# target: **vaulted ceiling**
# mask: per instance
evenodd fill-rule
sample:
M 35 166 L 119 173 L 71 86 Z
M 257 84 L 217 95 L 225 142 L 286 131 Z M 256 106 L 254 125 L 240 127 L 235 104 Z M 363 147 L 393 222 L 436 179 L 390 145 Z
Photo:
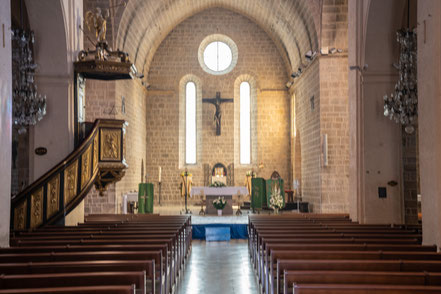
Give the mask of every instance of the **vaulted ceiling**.
M 139 71 L 147 76 L 150 64 L 158 47 L 172 29 L 185 19 L 206 9 L 217 7 L 229 9 L 247 17 L 259 25 L 272 38 L 285 62 L 288 72 L 298 67 L 304 61 L 304 54 L 310 50 L 317 50 L 318 46 L 317 28 L 319 24 L 319 1 L 303 0 L 249 0 L 245 1 L 231 0 L 169 0 L 159 1 L 129 0 L 119 23 L 116 43 L 117 47 L 129 53 L 131 59 L 135 64 Z

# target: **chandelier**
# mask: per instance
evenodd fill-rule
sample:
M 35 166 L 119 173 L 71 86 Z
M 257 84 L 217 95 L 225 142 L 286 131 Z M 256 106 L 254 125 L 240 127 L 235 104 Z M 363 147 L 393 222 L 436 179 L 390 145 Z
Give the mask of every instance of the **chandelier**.
M 19 134 L 26 133 L 26 126 L 34 125 L 43 118 L 46 113 L 46 96 L 37 93 L 37 87 L 34 82 L 35 71 L 37 67 L 33 60 L 32 44 L 34 44 L 34 32 L 22 29 L 12 29 L 12 40 L 13 44 L 12 48 L 13 72 L 14 77 L 13 88 L 13 120 L 14 124 L 20 126 L 19 130 Z
M 398 64 L 394 64 L 394 66 L 399 72 L 399 79 L 395 86 L 394 92 L 383 97 L 384 101 L 384 115 L 397 123 L 400 123 L 405 126 L 405 132 L 409 134 L 414 132 L 414 125 L 417 119 L 417 106 L 418 102 L 417 83 L 417 38 L 416 31 L 409 29 L 409 19 L 408 21 L 408 28 L 404 28 L 397 31 L 397 41 L 400 47 L 400 55 Z

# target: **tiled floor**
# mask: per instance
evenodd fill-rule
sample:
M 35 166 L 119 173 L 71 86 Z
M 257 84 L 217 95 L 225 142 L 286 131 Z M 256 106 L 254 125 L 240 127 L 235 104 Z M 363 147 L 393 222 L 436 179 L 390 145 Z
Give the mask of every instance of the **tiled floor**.
M 177 294 L 197 294 L 201 293 L 212 294 L 251 294 L 258 293 L 258 286 L 249 257 L 248 252 L 247 240 L 232 240 L 229 242 L 213 242 L 197 241 L 193 240 L 191 255 L 189 259 L 183 276 L 177 288 Z

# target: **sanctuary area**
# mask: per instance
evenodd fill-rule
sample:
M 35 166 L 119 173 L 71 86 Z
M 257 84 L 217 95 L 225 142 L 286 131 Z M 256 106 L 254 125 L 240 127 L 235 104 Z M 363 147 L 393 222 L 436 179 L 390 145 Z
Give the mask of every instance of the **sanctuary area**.
M 188 293 L 345 294 L 441 293 L 441 140 L 441 27 L 441 0 L 0 0 L 0 265 L 0 293 L 145 293 L 178 294 Z

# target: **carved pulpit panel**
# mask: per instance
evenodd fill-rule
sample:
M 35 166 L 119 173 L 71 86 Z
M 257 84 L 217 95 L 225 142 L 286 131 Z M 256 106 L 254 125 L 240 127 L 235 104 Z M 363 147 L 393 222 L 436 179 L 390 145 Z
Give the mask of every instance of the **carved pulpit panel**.
M 83 154 L 81 158 L 82 162 L 81 175 L 81 189 L 83 189 L 91 178 L 91 168 L 92 148 L 92 143 L 87 149 L 85 153 Z
M 14 213 L 14 229 L 17 230 L 22 230 L 26 229 L 26 223 L 27 205 L 27 201 L 25 200 L 15 208 Z
M 77 186 L 78 164 L 78 160 L 76 160 L 69 167 L 68 166 L 64 172 L 64 203 L 66 204 L 70 202 L 76 195 L 77 191 Z
M 47 195 L 47 218 L 49 218 L 53 216 L 59 209 L 59 204 L 60 182 L 60 175 L 58 174 L 52 179 L 48 182 Z
M 31 207 L 30 222 L 30 226 L 31 228 L 35 228 L 41 225 L 43 221 L 43 187 L 40 188 L 40 189 L 31 194 Z
M 99 131 L 101 131 L 101 156 L 100 160 L 105 161 L 121 161 L 121 129 L 104 129 L 104 128 Z

